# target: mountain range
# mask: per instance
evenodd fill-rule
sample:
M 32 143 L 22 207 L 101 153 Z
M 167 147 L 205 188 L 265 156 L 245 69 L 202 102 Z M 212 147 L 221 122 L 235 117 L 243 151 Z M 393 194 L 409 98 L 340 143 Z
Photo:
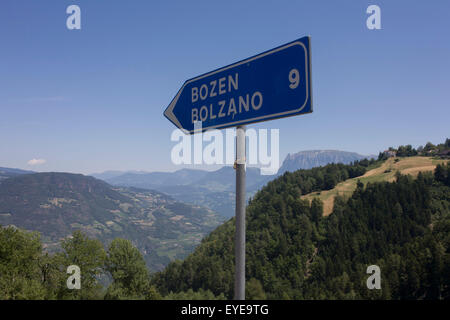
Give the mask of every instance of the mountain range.
M 12 225 L 25 229 L 40 232 L 47 251 L 56 251 L 61 240 L 70 236 L 73 231 L 80 230 L 89 236 L 99 239 L 106 245 L 114 238 L 121 237 L 131 240 L 143 253 L 150 269 L 159 271 L 172 260 L 184 258 L 211 231 L 226 219 L 234 215 L 235 187 L 235 173 L 233 167 L 224 167 L 215 171 L 182 169 L 172 173 L 164 172 L 149 173 L 134 171 L 127 172 L 109 171 L 94 175 L 106 181 L 90 176 L 66 173 L 36 173 L 24 170 L 5 168 L 0 168 L 0 225 Z M 277 176 L 285 172 L 317 165 L 324 165 L 330 162 L 343 162 L 348 163 L 365 157 L 357 154 L 339 151 L 308 151 L 290 155 L 284 161 Z M 258 168 L 247 167 L 247 197 L 253 196 L 257 190 L 276 177 L 261 175 Z
M 0 181 L 8 178 L 13 177 L 24 174 L 34 173 L 33 171 L 29 171 L 20 169 L 10 168 L 0 167 Z
M 205 206 L 219 213 L 226 218 L 232 217 L 234 213 L 235 191 L 235 173 L 232 167 L 227 166 L 215 171 L 184 169 L 173 172 L 153 172 L 149 173 L 141 172 L 106 172 L 98 174 L 93 174 L 93 176 L 104 180 L 112 185 L 143 188 L 157 190 L 170 195 L 180 201 Z M 346 164 L 366 158 L 371 158 L 375 156 L 365 156 L 352 152 L 332 150 L 312 150 L 290 154 L 286 157 L 276 175 L 269 176 L 260 174 L 260 169 L 252 167 L 247 167 L 246 182 L 247 196 L 250 197 L 268 182 L 288 171 L 293 171 L 326 165 L 330 163 L 341 163 Z
M 288 154 L 283 162 L 281 167 L 279 171 L 281 174 L 288 171 L 291 172 L 301 169 L 309 169 L 326 165 L 332 163 L 337 163 L 348 164 L 357 160 L 376 158 L 376 156 L 372 155 L 366 156 L 353 152 L 342 151 L 332 150 L 311 150 L 309 151 L 303 151 L 296 153 L 292 154 Z

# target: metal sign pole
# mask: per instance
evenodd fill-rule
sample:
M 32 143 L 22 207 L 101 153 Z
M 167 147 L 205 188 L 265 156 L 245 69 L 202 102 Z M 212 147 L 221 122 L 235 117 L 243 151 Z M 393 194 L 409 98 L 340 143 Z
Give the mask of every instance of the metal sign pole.
M 190 134 L 194 134 L 211 129 L 237 128 L 236 141 L 236 200 L 235 275 L 234 298 L 238 300 L 245 300 L 245 207 L 246 203 L 245 172 L 245 157 L 246 153 L 245 138 L 245 125 L 253 123 L 309 113 L 313 112 L 312 103 L 311 74 L 311 38 L 307 36 L 254 56 L 188 80 L 183 85 L 164 112 L 164 116 L 168 118 L 174 125 Z M 202 129 L 196 128 L 196 124 L 200 120 L 202 124 Z M 239 113 L 236 112 L 236 101 L 239 101 Z M 241 113 L 241 100 L 243 106 L 245 111 Z
M 234 295 L 235 300 L 245 300 L 245 243 L 246 239 L 245 232 L 245 223 L 246 185 L 246 161 L 245 126 L 237 126 L 236 135 L 236 160 L 235 164 L 236 174 L 236 209 L 235 216 L 236 222 L 235 245 L 235 280 Z

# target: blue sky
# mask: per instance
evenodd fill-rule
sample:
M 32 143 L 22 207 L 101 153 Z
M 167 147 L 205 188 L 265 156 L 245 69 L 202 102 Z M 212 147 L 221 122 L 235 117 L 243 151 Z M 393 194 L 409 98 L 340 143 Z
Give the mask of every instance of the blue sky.
M 122 170 L 171 171 L 179 168 L 170 162 L 170 152 L 175 143 L 169 140 L 174 126 L 163 116 L 163 112 L 185 80 L 307 35 L 312 37 L 312 67 L 314 110 L 312 114 L 267 122 L 248 127 L 280 129 L 280 152 L 281 160 L 289 153 L 311 149 L 337 149 L 375 155 L 386 147 L 402 144 L 422 145 L 429 141 L 439 143 L 449 136 L 450 102 L 450 1 L 444 1 L 217 1 L 125 1 L 1 0 L 0 9 L 0 166 L 15 167 L 40 171 L 61 171 L 89 173 L 113 169 Z M 66 7 L 75 3 L 81 7 L 82 30 L 67 30 L 66 25 Z M 368 30 L 366 26 L 366 9 L 371 3 L 381 7 L 381 30 Z M 46 159 L 44 164 L 33 166 L 26 164 L 30 159 Z

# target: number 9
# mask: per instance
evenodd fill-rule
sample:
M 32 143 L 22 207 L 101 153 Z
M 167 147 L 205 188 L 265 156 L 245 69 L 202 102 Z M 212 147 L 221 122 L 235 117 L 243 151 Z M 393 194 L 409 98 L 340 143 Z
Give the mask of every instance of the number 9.
M 289 87 L 292 89 L 294 89 L 298 87 L 300 79 L 299 72 L 298 70 L 294 68 L 289 73 L 289 79 L 290 83 Z

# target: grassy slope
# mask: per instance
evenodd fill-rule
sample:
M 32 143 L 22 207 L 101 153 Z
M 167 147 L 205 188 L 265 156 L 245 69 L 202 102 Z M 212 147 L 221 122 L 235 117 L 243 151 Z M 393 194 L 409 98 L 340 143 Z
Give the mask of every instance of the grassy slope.
M 353 178 L 340 183 L 334 188 L 330 190 L 318 192 L 315 192 L 302 196 L 303 199 L 311 200 L 316 197 L 322 200 L 324 205 L 324 216 L 330 215 L 333 209 L 334 199 L 337 194 L 348 198 L 354 192 L 358 180 L 365 184 L 370 182 L 391 181 L 395 180 L 395 175 L 398 170 L 403 174 L 408 174 L 416 177 L 420 171 L 430 171 L 434 170 L 437 164 L 448 162 L 449 160 L 434 159 L 429 157 L 414 156 L 416 157 L 398 158 L 390 158 L 383 163 L 382 165 L 367 171 L 362 177 Z

